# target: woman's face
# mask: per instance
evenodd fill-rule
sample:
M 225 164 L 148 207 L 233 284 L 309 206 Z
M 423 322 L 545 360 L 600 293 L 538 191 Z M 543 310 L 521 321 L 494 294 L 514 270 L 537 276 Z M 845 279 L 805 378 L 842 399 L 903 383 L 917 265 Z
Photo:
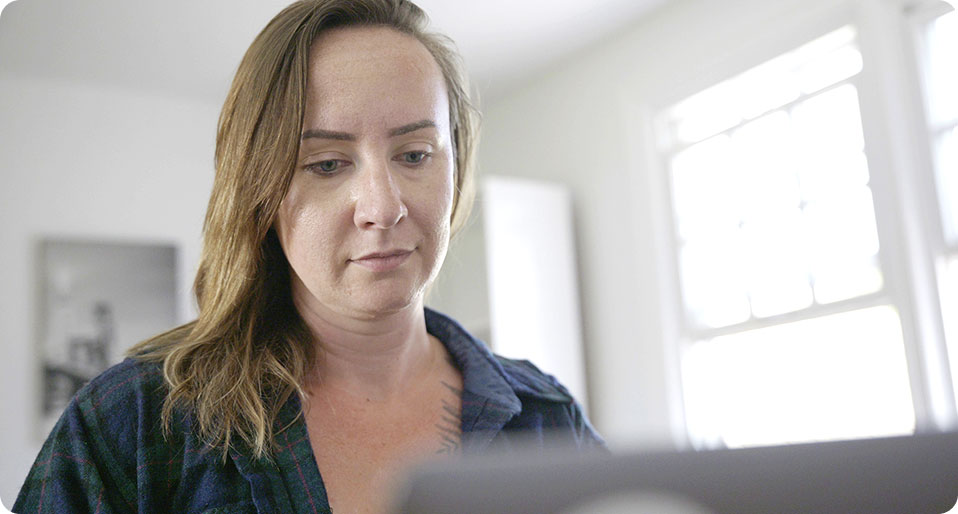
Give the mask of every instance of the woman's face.
M 315 41 L 310 51 L 306 106 L 297 167 L 275 224 L 279 240 L 291 267 L 292 291 L 297 306 L 318 314 L 332 314 L 366 318 L 419 306 L 425 289 L 438 272 L 448 246 L 454 183 L 454 167 L 447 95 L 442 73 L 428 50 L 414 38 L 384 27 L 340 28 L 326 32 Z

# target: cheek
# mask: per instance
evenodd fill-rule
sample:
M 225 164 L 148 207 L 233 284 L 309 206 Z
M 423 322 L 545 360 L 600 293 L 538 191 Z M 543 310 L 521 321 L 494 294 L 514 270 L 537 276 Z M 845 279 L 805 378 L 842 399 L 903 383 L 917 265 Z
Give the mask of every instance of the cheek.
M 452 172 L 450 171 L 443 175 L 441 180 L 437 180 L 427 193 L 428 197 L 424 199 L 424 204 L 428 211 L 429 225 L 438 236 L 444 236 L 448 239 L 451 218 L 454 186 L 453 182 Z
M 446 180 L 442 181 L 431 193 L 431 200 L 428 204 L 429 212 L 429 222 L 430 232 L 435 244 L 436 257 L 440 266 L 447 249 L 450 237 L 450 225 L 452 212 L 453 192 L 454 187 L 451 171 Z
M 315 268 L 326 259 L 318 259 L 324 250 L 336 248 L 330 214 L 323 207 L 315 202 L 301 202 L 298 195 L 290 194 L 281 204 L 276 225 L 277 233 L 281 246 L 291 265 L 298 274 L 302 275 Z
M 435 190 L 432 197 L 431 209 L 429 215 L 429 230 L 432 243 L 431 248 L 429 276 L 427 282 L 431 283 L 438 275 L 445 259 L 448 249 L 451 232 L 451 221 L 453 190 L 451 179 Z

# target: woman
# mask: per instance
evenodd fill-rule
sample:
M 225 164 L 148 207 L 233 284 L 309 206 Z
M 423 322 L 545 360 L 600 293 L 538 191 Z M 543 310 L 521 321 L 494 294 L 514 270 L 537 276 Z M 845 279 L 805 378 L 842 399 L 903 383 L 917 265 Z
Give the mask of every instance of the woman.
M 220 118 L 216 152 L 216 176 L 205 225 L 204 249 L 195 283 L 199 319 L 133 347 L 129 358 L 89 383 L 73 400 L 42 449 L 13 509 L 18 512 L 330 512 L 382 511 L 399 471 L 432 456 L 508 445 L 513 433 L 543 437 L 548 431 L 581 448 L 603 445 L 565 389 L 532 365 L 493 356 L 454 321 L 423 307 L 423 293 L 439 271 L 451 235 L 469 214 L 477 121 L 456 56 L 443 38 L 424 32 L 425 16 L 416 6 L 404 0 L 309 0 L 292 4 L 270 22 L 243 57 Z

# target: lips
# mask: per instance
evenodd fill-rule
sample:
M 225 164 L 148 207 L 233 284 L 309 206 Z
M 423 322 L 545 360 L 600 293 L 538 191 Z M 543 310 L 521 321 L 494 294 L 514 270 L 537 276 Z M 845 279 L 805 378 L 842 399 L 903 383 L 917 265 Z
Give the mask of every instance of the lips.
M 413 250 L 395 249 L 379 252 L 375 252 L 364 255 L 361 257 L 349 260 L 350 262 L 358 265 L 375 272 L 383 272 L 392 270 L 398 267 L 412 254 Z

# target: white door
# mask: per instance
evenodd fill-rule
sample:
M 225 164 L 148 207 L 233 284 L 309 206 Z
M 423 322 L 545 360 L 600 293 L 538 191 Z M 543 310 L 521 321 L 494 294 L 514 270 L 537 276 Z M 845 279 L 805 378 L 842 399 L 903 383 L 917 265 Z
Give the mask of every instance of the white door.
M 528 359 L 544 371 L 557 377 L 585 408 L 586 392 L 571 196 L 566 186 L 546 182 L 504 177 L 486 177 L 481 184 L 481 195 L 489 290 L 491 343 L 495 352 L 510 358 Z

